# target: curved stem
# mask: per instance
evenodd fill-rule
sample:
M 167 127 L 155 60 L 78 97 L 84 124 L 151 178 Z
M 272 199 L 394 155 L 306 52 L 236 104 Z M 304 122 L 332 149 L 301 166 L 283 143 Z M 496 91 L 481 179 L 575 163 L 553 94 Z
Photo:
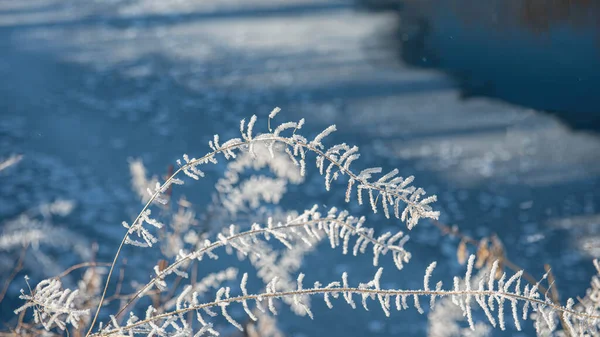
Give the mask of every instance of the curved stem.
M 83 268 L 86 268 L 91 267 L 91 268 L 100 266 L 107 267 L 111 265 L 110 263 L 98 262 L 83 262 L 85 263 L 80 263 L 72 266 L 67 269 L 60 274 L 54 277 L 59 279 L 64 277 L 66 276 L 75 270 Z
M 269 298 L 277 298 L 302 295 L 309 295 L 346 292 L 347 293 L 386 296 L 411 296 L 415 295 L 420 296 L 434 296 L 441 297 L 457 295 L 458 296 L 499 296 L 507 299 L 533 303 L 549 307 L 558 312 L 565 312 L 580 317 L 592 320 L 599 320 L 600 316 L 580 312 L 540 300 L 540 299 L 528 297 L 514 293 L 500 291 L 484 290 L 457 291 L 433 290 L 394 290 L 368 289 L 348 287 L 342 288 L 314 288 L 279 292 L 245 295 L 221 299 L 217 301 L 210 302 L 157 315 L 150 318 L 138 321 L 129 325 L 101 333 L 93 336 L 107 336 L 140 326 L 149 322 L 168 317 L 185 313 L 190 311 L 219 306 L 251 300 L 263 300 Z
M 275 227 L 271 229 L 267 228 L 262 228 L 258 230 L 251 230 L 243 232 L 227 237 L 228 241 L 248 236 L 252 236 L 262 234 L 270 231 L 274 231 L 291 228 L 300 227 L 321 222 L 334 222 L 341 226 L 348 228 L 352 231 L 356 231 L 355 227 L 339 219 L 330 217 L 304 221 L 298 223 L 294 223 L 297 219 L 303 219 L 301 216 L 282 226 Z M 215 241 L 210 245 L 187 255 L 183 258 L 176 261 L 162 271 L 143 287 L 134 294 L 124 306 L 119 310 L 115 316 L 117 317 L 137 298 L 143 293 L 149 290 L 149 289 L 156 280 L 161 278 L 173 271 L 176 267 L 185 262 L 190 260 L 193 255 L 213 250 L 224 245 L 221 241 Z M 379 242 L 373 238 L 361 232 L 357 232 L 357 235 L 361 236 L 370 242 L 375 245 L 381 245 L 390 250 L 395 250 L 396 246 L 390 246 L 384 243 Z
M 99 303 L 92 321 L 88 330 L 85 336 L 89 337 L 98 317 L 105 298 L 113 271 L 121 251 L 130 233 L 128 231 L 123 238 L 113 259 L 105 284 Z M 140 219 L 142 215 L 149 207 L 152 203 L 160 194 L 160 188 L 150 198 L 132 223 L 137 223 Z M 181 172 L 191 166 L 193 161 L 182 166 L 178 169 L 161 185 L 161 189 L 168 184 L 171 184 L 172 180 Z M 235 146 L 241 146 L 241 144 L 237 144 L 230 147 L 226 147 L 212 152 L 197 160 L 197 162 L 211 157 L 218 153 L 226 150 Z
M 448 235 L 455 236 L 459 238 L 465 242 L 472 245 L 476 248 L 479 244 L 479 241 L 472 238 L 464 234 L 457 229 L 459 228 L 453 228 L 446 224 L 445 224 L 438 220 L 433 220 L 432 222 L 442 233 L 442 235 Z M 529 283 L 533 285 L 538 284 L 538 289 L 544 294 L 547 290 L 543 285 L 539 284 L 538 280 L 518 265 L 512 262 L 508 257 L 504 255 L 497 257 L 505 266 L 515 272 L 523 271 L 523 276 Z
M 387 191 L 383 188 L 372 184 L 365 180 L 360 178 L 350 170 L 345 168 L 342 164 L 319 149 L 309 143 L 302 142 L 294 138 L 288 138 L 269 134 L 265 134 L 260 136 L 227 146 L 215 150 L 198 159 L 189 162 L 177 169 L 161 186 L 150 198 L 133 222 L 134 224 L 138 222 L 144 213 L 159 195 L 162 188 L 171 184 L 172 180 L 181 172 L 190 167 L 196 166 L 205 162 L 209 159 L 220 153 L 250 145 L 256 142 L 278 142 L 286 144 L 293 147 L 298 145 L 323 157 L 336 166 L 343 173 L 347 174 L 356 181 L 371 189 L 398 197 L 404 202 L 408 204 L 414 203 L 405 197 L 391 191 Z M 127 238 L 129 234 L 129 230 L 122 240 L 118 248 L 110 268 L 102 294 L 101 298 L 91 324 L 85 336 L 89 337 L 98 317 L 105 298 L 106 294 L 114 269 Z

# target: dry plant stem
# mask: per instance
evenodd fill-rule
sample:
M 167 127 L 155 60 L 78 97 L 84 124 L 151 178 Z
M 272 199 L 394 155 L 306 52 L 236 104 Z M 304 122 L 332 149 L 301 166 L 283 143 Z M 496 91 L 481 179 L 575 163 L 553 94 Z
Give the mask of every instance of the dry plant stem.
M 182 263 L 188 261 L 191 254 L 175 262 L 165 269 L 137 292 L 122 309 L 121 308 L 115 316 L 119 316 L 138 296 L 150 288 L 155 280 L 165 275 Z M 344 222 L 339 220 L 336 218 L 321 218 L 317 220 L 304 221 L 296 223 L 292 223 L 293 221 L 285 225 L 276 228 L 277 230 L 298 227 L 304 226 L 309 224 L 321 222 L 325 221 L 334 222 L 346 227 L 351 227 Z M 262 229 L 243 232 L 227 237 L 228 241 L 234 240 L 238 238 L 265 233 L 270 230 L 267 228 L 260 228 Z M 197 252 L 211 251 L 216 248 L 225 245 L 220 241 L 216 241 L 210 245 L 199 250 Z M 377 242 L 362 233 L 358 233 L 372 243 Z
M 125 269 L 122 265 L 119 272 L 119 279 L 118 279 L 115 291 L 113 295 L 105 299 L 104 304 L 108 304 L 114 300 L 129 298 L 130 295 L 123 295 L 121 294 L 121 290 L 124 278 L 124 273 Z M 126 259 L 124 259 L 124 264 L 126 264 Z M 94 308 L 89 308 L 92 309 Z
M 27 244 L 22 250 L 20 257 L 16 265 L 8 279 L 6 281 L 4 287 L 0 296 L 0 303 L 2 302 L 10 284 L 20 270 L 22 270 L 24 264 L 23 264 L 29 245 Z M 21 312 L 18 317 L 18 322 L 16 328 L 10 330 L 13 330 L 11 334 L 6 334 L 2 333 L 0 336 L 18 336 L 19 334 L 18 332 L 23 324 L 23 320 L 24 318 L 25 312 Z
M 478 241 L 443 223 L 438 220 L 432 220 L 433 224 L 441 231 L 443 235 L 451 235 L 455 236 L 476 247 L 479 243 Z M 505 256 L 501 258 L 503 264 L 514 272 L 518 272 L 523 270 L 523 276 L 530 284 L 534 285 L 538 283 L 538 280 L 522 268 L 515 264 Z M 544 293 L 548 290 L 543 286 L 538 284 L 538 289 Z
M 91 323 L 89 329 L 86 334 L 86 337 L 90 336 L 92 330 L 95 324 L 104 301 L 116 262 L 117 262 L 123 247 L 129 235 L 128 231 L 123 238 L 112 261 L 102 294 L 97 308 Z M 141 211 L 132 223 L 137 223 L 140 219 L 142 215 L 150 206 L 159 194 L 158 190 L 151 197 L 144 206 Z M 181 172 L 186 168 L 192 165 L 192 162 L 182 166 L 169 177 L 162 186 L 165 186 L 166 184 L 170 184 L 173 179 Z M 225 151 L 228 148 L 221 148 L 219 151 L 215 151 L 208 154 L 197 161 L 202 160 L 221 152 Z M 235 146 L 231 146 L 232 150 Z M 117 316 L 121 313 L 119 312 L 116 316 Z
M 71 273 L 72 272 L 78 269 L 90 267 L 96 267 L 103 266 L 107 267 L 111 265 L 110 263 L 106 262 L 84 262 L 86 263 L 82 263 L 71 266 L 60 274 L 54 277 L 59 279 L 64 277 Z
M 120 294 L 124 278 L 125 268 L 122 266 L 119 273 L 119 279 L 116 287 L 115 292 L 113 296 L 119 296 Z M 124 266 L 126 263 L 126 260 L 124 260 L 123 262 Z
M 198 263 L 195 262 L 197 261 L 193 261 L 192 264 L 192 269 L 191 284 L 195 284 L 197 282 L 198 270 Z M 191 325 L 193 320 L 193 312 L 190 311 L 188 314 L 188 324 Z
M 549 264 L 545 264 L 544 267 L 545 270 L 548 274 L 548 281 L 549 285 L 550 296 L 549 296 L 553 303 L 557 304 L 560 303 L 560 297 L 556 283 L 555 277 L 551 271 L 551 268 Z M 564 332 L 566 337 L 571 337 L 570 331 L 569 331 L 567 323 L 561 315 L 559 315 L 559 319 Z
M 19 259 L 16 265 L 13 269 L 10 275 L 6 281 L 3 288 L 1 293 L 0 294 L 0 303 L 2 302 L 5 296 L 12 281 L 23 267 L 24 258 L 25 258 L 29 246 L 28 244 L 23 247 Z
M 382 188 L 372 184 L 365 180 L 360 178 L 350 170 L 346 168 L 336 160 L 325 154 L 324 152 L 308 143 L 297 141 L 293 141 L 287 138 L 273 135 L 274 136 L 258 137 L 220 148 L 207 154 L 201 158 L 191 161 L 180 167 L 161 185 L 161 188 L 165 186 L 170 186 L 173 179 L 184 170 L 188 168 L 199 164 L 206 161 L 217 154 L 227 151 L 244 147 L 254 143 L 260 143 L 277 142 L 285 144 L 292 147 L 297 145 L 321 156 L 338 167 L 339 171 L 349 176 L 349 177 L 373 190 L 397 197 L 409 205 L 413 203 L 405 197 L 396 193 L 386 191 Z M 129 234 L 129 231 L 123 238 L 119 246 L 112 262 L 98 306 L 88 331 L 86 337 L 90 336 L 102 307 L 114 268 Z M 132 223 L 137 223 L 145 212 L 159 195 L 159 191 L 157 191 L 150 198 Z
M 167 298 L 173 298 L 175 295 L 176 290 L 179 285 L 183 280 L 184 278 L 181 276 L 177 276 L 176 280 L 173 282 L 173 286 L 171 290 L 167 296 Z M 133 296 L 137 296 L 137 294 L 136 294 Z M 194 283 L 193 281 L 192 283 Z
M 550 295 L 553 302 L 558 302 L 560 301 L 557 287 L 555 285 L 555 278 L 551 270 L 551 268 L 549 264 L 545 264 L 544 267 L 545 270 L 548 274 L 548 283 L 551 285 L 550 290 Z
M 128 232 L 123 238 L 113 259 L 105 284 L 102 295 L 86 336 L 86 337 L 90 336 L 92 330 L 95 324 L 104 301 L 113 271 L 122 249 L 130 232 Z M 182 166 L 173 173 L 165 182 L 162 186 L 168 184 L 181 172 L 188 167 L 196 163 L 206 159 L 224 151 L 240 147 L 240 144 L 236 144 L 228 147 L 222 148 L 218 151 L 214 151 L 193 162 L 188 163 Z M 151 197 L 144 206 L 141 211 L 132 223 L 137 223 L 140 219 L 142 215 L 150 206 L 160 193 L 157 190 Z M 123 311 L 121 310 L 114 316 L 117 316 Z M 243 144 L 247 145 L 251 142 L 248 141 Z
M 515 264 L 506 257 L 503 257 L 502 262 L 504 265 L 515 272 L 523 270 L 523 277 L 531 284 L 537 284 L 540 292 L 545 293 L 550 292 L 550 299 L 555 305 L 560 306 L 560 299 L 554 276 L 550 271 L 550 267 L 547 263 L 544 267 L 548 275 L 548 282 L 551 286 L 548 289 L 541 285 L 539 283 L 532 275 L 524 271 L 524 269 Z M 433 220 L 434 225 L 440 229 L 445 236 L 447 234 L 456 236 L 467 243 L 472 245 L 477 246 L 479 242 L 471 238 L 443 223 L 438 220 Z M 559 320 L 564 332 L 567 337 L 571 337 L 567 324 L 562 315 L 559 315 Z
M 128 236 L 127 233 L 122 240 L 119 246 L 116 254 L 110 267 L 106 282 L 105 283 L 99 304 L 98 305 L 88 331 L 86 334 L 86 337 L 90 336 L 92 330 L 94 326 L 104 301 L 111 277 L 115 266 L 121 251 L 123 247 Z M 144 208 L 144 210 L 148 208 L 149 204 L 154 200 L 150 199 Z M 141 216 L 141 212 L 135 220 L 137 222 Z
M 312 295 L 330 293 L 342 293 L 349 292 L 353 294 L 382 295 L 380 296 L 394 296 L 398 295 L 403 296 L 430 296 L 435 295 L 439 297 L 458 295 L 482 296 L 487 297 L 500 296 L 504 298 L 533 303 L 549 307 L 558 312 L 565 312 L 576 316 L 583 317 L 592 320 L 600 319 L 600 316 L 592 315 L 545 302 L 542 300 L 508 292 L 488 290 L 451 291 L 419 290 L 394 290 L 372 289 L 365 289 L 349 287 L 342 288 L 313 288 L 291 291 L 256 294 L 226 298 L 219 300 L 161 314 L 156 315 L 148 319 L 141 320 L 129 325 L 120 328 L 120 330 L 126 330 L 137 327 L 146 323 L 171 316 L 185 313 L 189 311 L 198 310 L 205 308 L 214 307 L 228 303 L 232 303 L 253 300 L 262 300 L 270 298 L 278 298 L 301 295 Z M 120 332 L 118 328 L 100 333 L 94 334 L 91 336 L 109 336 Z
M 16 328 L 16 332 L 18 333 L 23 324 L 24 317 L 25 315 L 25 311 L 21 312 L 18 319 L 18 323 Z

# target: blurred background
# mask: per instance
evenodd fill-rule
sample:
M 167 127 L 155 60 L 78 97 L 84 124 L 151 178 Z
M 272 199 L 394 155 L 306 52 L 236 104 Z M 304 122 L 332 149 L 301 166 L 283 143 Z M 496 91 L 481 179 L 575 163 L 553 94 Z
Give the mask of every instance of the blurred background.
M 313 136 L 332 123 L 339 127 L 331 142 L 346 142 L 360 146 L 362 166 L 398 167 L 402 176 L 416 175 L 416 185 L 439 197 L 435 208 L 441 212 L 441 221 L 476 239 L 497 233 L 508 258 L 539 278 L 546 263 L 552 266 L 561 296 L 583 296 L 594 270 L 591 261 L 600 255 L 600 192 L 600 3 L 590 0 L 379 0 L 25 0 L 0 0 L 0 159 L 21 153 L 22 161 L 0 173 L 0 228 L 5 239 L 39 205 L 71 207 L 50 220 L 70 233 L 42 254 L 32 256 L 22 273 L 51 275 L 88 257 L 91 242 L 98 242 L 97 260 L 109 261 L 124 233 L 120 223 L 138 213 L 141 205 L 131 188 L 128 158 L 142 158 L 151 174 L 163 175 L 182 153 L 203 154 L 214 133 L 227 137 L 236 136 L 240 119 L 256 114 L 264 120 L 275 105 L 282 108 L 279 121 L 306 118 L 306 136 Z M 279 323 L 287 336 L 426 336 L 426 317 L 413 312 L 394 313 L 389 320 L 375 307 L 369 312 L 350 310 L 341 302 L 331 311 L 315 300 L 315 321 L 283 315 Z M 438 260 L 437 277 L 447 280 L 465 269 L 455 260 L 459 240 L 443 236 L 435 225 L 424 221 L 410 233 L 413 259 L 404 271 L 387 273 L 387 286 L 407 288 L 421 287 L 423 271 L 431 261 Z M 324 247 L 306 259 L 303 271 L 315 280 L 335 280 L 345 269 L 357 280 L 368 280 L 375 271 L 368 256 L 355 259 Z M 286 206 L 301 210 L 315 203 L 348 207 L 355 213 L 369 214 L 366 208 L 343 205 L 343 185 L 337 193 L 326 193 L 317 176 L 295 189 Z M 213 167 L 205 180 L 191 184 L 190 198 L 200 212 L 208 202 L 222 167 Z M 9 275 L 21 251 L 7 240 L 0 240 L 0 275 Z M 14 295 L 24 284 L 18 278 L 1 305 L 0 317 L 9 316 L 18 303 Z M 379 231 L 405 225 L 369 215 L 371 222 Z M 518 334 L 511 326 L 508 332 L 495 331 L 495 335 L 528 336 L 530 329 Z M 148 268 L 137 274 L 145 280 Z

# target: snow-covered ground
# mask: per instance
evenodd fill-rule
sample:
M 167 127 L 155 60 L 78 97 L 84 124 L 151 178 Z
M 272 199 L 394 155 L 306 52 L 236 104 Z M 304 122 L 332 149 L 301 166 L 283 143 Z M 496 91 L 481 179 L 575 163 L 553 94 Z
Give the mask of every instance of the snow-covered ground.
M 557 284 L 574 284 L 562 288 L 568 296 L 580 295 L 593 272 L 589 256 L 581 253 L 576 240 L 584 237 L 594 247 L 593 236 L 599 229 L 600 138 L 596 135 L 571 130 L 547 114 L 486 99 L 462 100 L 452 80 L 435 71 L 410 68 L 399 62 L 380 37 L 392 30 L 398 17 L 393 13 L 356 11 L 351 1 L 304 0 L 242 0 L 196 1 L 128 0 L 116 1 L 0 0 L 0 157 L 19 152 L 25 156 L 19 167 L 0 174 L 0 220 L 16 215 L 32 205 L 57 198 L 74 199 L 78 205 L 68 225 L 77 232 L 98 238 L 104 256 L 110 256 L 122 233 L 121 221 L 128 219 L 138 206 L 129 184 L 127 158 L 142 157 L 150 169 L 160 174 L 183 153 L 204 152 L 213 134 L 235 132 L 239 119 L 255 114 L 265 117 L 275 105 L 283 108 L 282 118 L 294 120 L 305 116 L 309 133 L 337 123 L 335 140 L 357 144 L 362 148 L 364 166 L 399 167 L 403 175 L 415 174 L 417 184 L 438 195 L 442 219 L 476 237 L 498 232 L 511 258 L 538 276 L 545 261 L 557 271 Z M 322 305 L 314 322 L 287 317 L 285 325 L 292 336 L 320 336 L 324 328 L 332 336 L 360 336 L 422 331 L 423 325 L 410 314 L 397 314 L 389 321 L 375 309 L 368 313 L 343 309 L 330 312 Z M 408 276 L 399 272 L 395 286 L 418 286 L 426 265 L 436 258 L 445 263 L 447 272 L 461 272 L 454 260 L 456 242 L 441 237 L 425 223 L 411 233 L 414 259 Z M 331 271 L 340 254 L 326 254 L 329 264 L 309 257 L 306 268 L 325 280 L 336 278 L 340 268 L 365 278 L 372 274 L 372 267 L 363 272 L 356 263 L 369 263 L 368 259 L 343 259 L 342 266 Z M 300 208 L 313 202 L 338 204 L 343 197 L 310 191 L 298 204 Z M 196 203 L 206 203 L 210 194 L 198 192 Z M 210 188 L 215 180 L 197 183 L 199 191 Z M 383 220 L 381 228 L 398 224 Z

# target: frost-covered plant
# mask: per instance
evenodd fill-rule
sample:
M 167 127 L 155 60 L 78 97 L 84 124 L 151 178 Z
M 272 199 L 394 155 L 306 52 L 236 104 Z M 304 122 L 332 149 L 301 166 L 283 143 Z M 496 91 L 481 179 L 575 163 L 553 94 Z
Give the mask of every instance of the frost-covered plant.
M 68 323 L 78 329 L 80 318 L 89 313 L 89 309 L 79 309 L 75 308 L 75 303 L 79 290 L 62 289 L 62 283 L 57 279 L 46 279 L 37 284 L 34 291 L 30 290 L 30 294 L 26 294 L 22 289 L 20 298 L 26 301 L 24 305 L 14 311 L 17 314 L 33 306 L 34 318 L 35 323 L 41 323 L 47 331 L 56 326 L 61 330 L 65 330 Z
M 312 161 L 324 179 L 326 191 L 332 189 L 334 181 L 345 179 L 345 202 L 355 199 L 359 205 L 367 202 L 374 213 L 381 212 L 388 218 L 394 217 L 404 222 L 410 231 L 422 218 L 437 219 L 439 214 L 430 207 L 436 196 L 425 197 L 425 191 L 412 185 L 413 177 L 400 178 L 398 169 L 385 173 L 378 167 L 356 171 L 352 165 L 360 156 L 358 148 L 344 143 L 328 146 L 324 144 L 325 138 L 337 129 L 332 125 L 311 139 L 300 135 L 305 120 L 283 123 L 271 129 L 271 121 L 280 111 L 276 109 L 269 114 L 267 133 L 255 134 L 256 115 L 240 123 L 240 137 L 223 141 L 217 134 L 209 144 L 211 151 L 196 159 L 184 154 L 176 170 L 161 183 L 159 178 L 147 179 L 141 162 L 132 161 L 135 191 L 148 191 L 148 196 L 140 195 L 145 204 L 138 216 L 131 222 L 123 222 L 126 232 L 107 274 L 104 288 L 98 297 L 93 315 L 85 317 L 87 308 L 77 307 L 77 292 L 63 289 L 56 279 L 43 280 L 30 295 L 21 295 L 26 302 L 16 313 L 32 307 L 35 319 L 47 330 L 71 324 L 79 334 L 84 334 L 77 327 L 80 320 L 89 321 L 85 336 L 218 336 L 223 327 L 217 324 L 219 316 L 233 327 L 250 335 L 280 336 L 272 318 L 278 314 L 282 302 L 298 314 L 313 317 L 309 299 L 320 296 L 329 308 L 342 301 L 353 308 L 360 306 L 367 310 L 370 303 L 375 302 L 387 317 L 392 310 L 405 310 L 411 307 L 424 314 L 424 300 L 434 314 L 437 306 L 454 306 L 466 320 L 470 330 L 484 329 L 474 320 L 474 309 L 479 307 L 490 325 L 504 330 L 508 319 L 520 330 L 522 321 L 536 314 L 536 331 L 555 331 L 558 317 L 565 322 L 568 335 L 598 335 L 597 286 L 589 292 L 590 304 L 576 306 L 571 298 L 562 306 L 552 301 L 540 289 L 541 283 L 525 283 L 522 270 L 510 276 L 502 272 L 497 260 L 476 279 L 472 277 L 476 256 L 468 257 L 466 273 L 462 279 L 455 276 L 453 286 L 446 289 L 441 281 L 431 285 L 436 262 L 431 263 L 424 273 L 423 286 L 419 289 L 389 289 L 382 287 L 383 268 L 379 268 L 372 279 L 364 283 L 351 284 L 345 271 L 337 281 L 305 285 L 303 273 L 297 273 L 302 257 L 322 240 L 346 254 L 372 253 L 374 267 L 378 266 L 380 259 L 389 256 L 399 270 L 412 258 L 404 246 L 409 237 L 402 231 L 377 234 L 364 217 L 358 217 L 337 208 L 323 209 L 316 205 L 302 212 L 290 211 L 278 207 L 258 209 L 260 203 L 277 203 L 285 191 L 288 182 L 301 183 Z M 121 297 L 120 309 L 109 314 L 107 290 L 125 244 L 143 248 L 160 245 L 164 258 L 154 265 L 152 278 L 129 295 Z M 229 161 L 225 175 L 217 184 L 217 191 L 200 226 L 187 200 L 180 200 L 177 210 L 161 215 L 172 206 L 172 186 L 184 184 L 183 174 L 195 181 L 204 177 L 203 167 L 224 159 Z M 230 284 L 240 274 L 230 267 L 220 272 L 199 277 L 196 265 L 219 257 L 221 250 L 249 261 L 262 281 L 261 287 L 249 287 L 249 273 L 243 273 L 237 287 Z M 261 169 L 268 168 L 274 176 L 259 175 L 242 180 L 242 172 L 248 168 Z M 231 308 L 236 306 L 246 314 L 243 320 Z
M 492 328 L 483 321 L 475 322 L 473 329 L 468 324 L 467 319 L 460 310 L 457 310 L 456 306 L 452 301 L 452 297 L 445 297 L 436 302 L 435 306 L 428 314 L 428 333 L 429 337 L 458 337 L 462 336 L 479 337 L 484 337 L 491 336 Z M 481 269 L 471 280 L 471 287 L 476 287 L 479 281 L 486 276 L 487 269 Z M 461 278 L 458 282 L 465 282 Z

